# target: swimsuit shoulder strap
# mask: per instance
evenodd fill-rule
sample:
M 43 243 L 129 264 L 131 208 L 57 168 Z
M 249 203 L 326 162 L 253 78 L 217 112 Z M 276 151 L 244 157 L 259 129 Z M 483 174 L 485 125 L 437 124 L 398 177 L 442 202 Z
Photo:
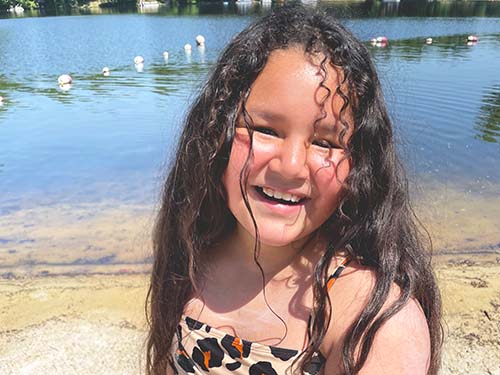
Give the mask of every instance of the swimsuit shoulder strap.
M 332 274 L 328 277 L 327 282 L 327 290 L 330 291 L 333 285 L 343 271 L 351 261 L 351 258 L 347 257 L 345 257 L 336 268 Z M 308 323 L 308 327 L 311 327 L 313 322 L 314 317 L 313 316 L 313 312 L 312 310 L 309 316 Z M 310 341 L 311 337 L 311 336 L 309 328 L 308 330 L 308 335 Z M 318 354 L 322 355 L 319 351 Z
M 330 275 L 327 281 L 327 287 L 328 291 L 330 291 L 333 285 L 343 271 L 351 261 L 350 257 L 345 257 L 337 267 L 334 272 Z

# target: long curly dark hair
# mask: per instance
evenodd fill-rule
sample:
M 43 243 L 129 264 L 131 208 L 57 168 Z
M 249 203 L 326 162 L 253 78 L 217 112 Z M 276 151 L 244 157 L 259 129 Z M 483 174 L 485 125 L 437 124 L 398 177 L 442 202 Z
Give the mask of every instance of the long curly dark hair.
M 343 196 L 338 208 L 319 230 L 328 234 L 329 243 L 314 270 L 314 301 L 312 314 L 315 318 L 309 325 L 309 340 L 300 360 L 301 372 L 319 349 L 329 324 L 331 305 L 325 285 L 329 266 L 337 251 L 347 252 L 352 259 L 359 259 L 374 271 L 376 280 L 372 295 L 360 315 L 347 332 L 342 352 L 344 374 L 358 373 L 366 360 L 377 330 L 412 298 L 418 299 L 427 319 L 431 340 L 431 360 L 428 374 L 438 374 L 442 338 L 440 297 L 431 267 L 427 241 L 409 203 L 407 182 L 404 171 L 396 154 L 391 123 L 385 107 L 379 80 L 367 48 L 334 18 L 321 12 L 295 5 L 279 8 L 249 26 L 232 40 L 223 52 L 187 116 L 174 160 L 166 180 L 153 238 L 154 261 L 146 308 L 149 326 L 146 369 L 148 375 L 165 375 L 166 367 L 172 362 L 171 347 L 185 304 L 199 289 L 204 267 L 202 254 L 232 231 L 236 223 L 227 206 L 222 177 L 228 162 L 237 118 L 241 112 L 252 84 L 265 66 L 269 56 L 275 50 L 299 47 L 309 54 L 320 53 L 324 58 L 321 68 L 326 72 L 327 64 L 341 71 L 343 82 L 335 91 L 344 101 L 340 114 L 341 122 L 347 129 L 347 110 L 351 115 L 352 136 L 342 143 L 352 166 L 345 183 Z M 394 282 L 402 291 L 392 307 L 379 314 Z M 243 173 L 241 186 L 246 186 Z

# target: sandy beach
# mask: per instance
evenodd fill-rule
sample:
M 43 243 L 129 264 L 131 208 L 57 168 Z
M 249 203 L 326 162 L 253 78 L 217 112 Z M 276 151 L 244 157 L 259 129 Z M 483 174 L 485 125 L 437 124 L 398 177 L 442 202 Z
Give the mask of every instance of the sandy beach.
M 97 274 L 85 276 L 49 276 L 0 280 L 0 375 L 35 374 L 82 374 L 143 374 L 145 329 L 144 302 L 149 277 L 145 274 L 124 274 L 102 275 Z M 439 257 L 435 267 L 443 295 L 445 340 L 442 375 L 473 374 L 500 374 L 500 254 L 478 257 Z
M 94 275 L 92 276 L 71 276 L 43 277 L 27 279 L 0 280 L 0 375 L 38 374 L 111 374 L 129 375 L 141 373 L 145 329 L 144 304 L 147 287 L 147 275 Z

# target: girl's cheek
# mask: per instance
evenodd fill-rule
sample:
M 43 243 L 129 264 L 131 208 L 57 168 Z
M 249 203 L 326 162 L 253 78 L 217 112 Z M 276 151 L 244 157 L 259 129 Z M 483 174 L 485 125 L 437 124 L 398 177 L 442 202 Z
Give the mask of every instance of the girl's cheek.
M 253 142 L 254 166 L 258 167 L 263 165 L 269 163 L 276 154 L 278 146 L 277 142 L 266 140 L 262 140 L 257 136 L 255 136 Z
M 349 172 L 349 163 L 347 159 L 343 159 L 345 153 L 341 150 L 333 149 L 330 155 L 326 153 L 315 153 L 310 158 L 310 167 L 314 179 L 324 184 L 334 184 L 343 183 Z
M 231 172 L 239 175 L 248 157 L 250 150 L 250 138 L 245 128 L 240 131 L 236 131 L 233 141 L 228 168 Z M 258 136 L 254 136 L 252 147 L 252 153 L 253 157 L 250 158 L 249 163 L 251 171 L 259 168 L 266 164 L 272 159 L 276 152 L 277 146 L 275 142 L 263 141 Z
M 243 167 L 248 156 L 250 148 L 250 143 L 248 135 L 243 134 L 240 132 L 236 131 L 234 137 L 230 155 L 229 161 L 226 172 L 234 175 L 238 175 Z

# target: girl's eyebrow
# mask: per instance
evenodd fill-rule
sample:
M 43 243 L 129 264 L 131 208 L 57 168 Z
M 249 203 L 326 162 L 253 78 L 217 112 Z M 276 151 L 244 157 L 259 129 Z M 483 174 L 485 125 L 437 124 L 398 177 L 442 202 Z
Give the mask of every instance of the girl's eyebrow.
M 320 123 L 316 125 L 316 129 L 321 132 L 335 134 L 337 134 L 339 130 L 337 124 L 325 123 Z
M 248 114 L 253 118 L 258 118 L 265 121 L 272 122 L 277 122 L 281 121 L 285 122 L 287 119 L 286 115 L 284 114 L 263 108 L 259 108 L 255 109 L 247 109 Z M 315 124 L 317 130 L 324 133 L 337 134 L 339 130 L 336 122 L 335 124 L 319 122 L 316 126 Z
M 286 116 L 283 114 L 276 112 L 264 109 L 247 109 L 247 111 L 250 115 L 252 117 L 257 117 L 264 120 L 269 121 L 282 121 L 286 120 Z

